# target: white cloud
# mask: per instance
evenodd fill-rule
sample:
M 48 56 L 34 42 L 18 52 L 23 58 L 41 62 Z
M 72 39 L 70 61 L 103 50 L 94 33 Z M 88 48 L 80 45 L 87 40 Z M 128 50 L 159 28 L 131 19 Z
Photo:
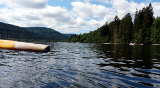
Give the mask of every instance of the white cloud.
M 121 18 L 127 13 L 135 13 L 137 9 L 138 10 L 141 9 L 146 6 L 145 3 L 138 3 L 131 1 L 133 2 L 130 2 L 126 0 L 118 0 L 120 1 L 117 0 L 113 0 L 111 1 L 113 8 L 117 11 L 117 15 Z
M 73 20 L 71 14 L 70 16 L 70 12 L 65 9 L 61 7 L 57 7 L 49 6 L 47 8 L 42 11 L 42 13 L 44 17 L 53 18 L 59 22 L 64 23 L 72 23 Z
M 152 3 L 152 4 L 154 11 L 154 16 L 156 17 L 160 16 L 160 12 L 159 14 L 160 10 L 160 2 L 156 2 Z
M 61 7 L 55 6 L 51 6 L 47 5 L 46 7 L 40 9 L 38 8 L 31 9 L 29 8 L 4 8 L 0 10 L 0 19 L 2 19 L 1 21 L 17 25 L 22 26 L 45 26 L 50 27 L 64 33 L 74 33 L 79 32 L 82 30 L 80 29 L 87 30 L 94 29 L 94 27 L 101 26 L 99 25 L 103 23 L 98 22 L 100 21 L 94 20 L 91 17 L 98 18 L 104 19 L 102 18 L 105 16 L 106 12 L 102 11 L 108 9 L 103 6 L 98 6 L 87 3 L 87 4 L 79 2 L 74 2 L 76 3 L 80 3 L 84 5 L 88 5 L 88 10 L 92 10 L 91 13 L 87 14 L 86 15 L 84 11 L 82 14 L 85 14 L 86 17 L 86 18 L 90 17 L 91 18 L 90 19 L 85 19 L 85 16 L 83 19 L 83 16 L 80 16 L 81 13 L 78 12 L 76 12 L 77 7 L 75 6 L 72 7 L 74 8 L 70 10 L 72 11 L 68 11 L 67 9 Z M 98 8 L 98 11 L 95 11 L 93 10 L 97 8 Z M 83 6 L 82 9 L 84 8 L 85 9 Z
M 94 30 L 99 27 L 105 23 L 105 21 L 110 21 L 110 19 L 114 17 L 114 13 L 112 13 L 113 9 L 112 8 L 108 8 L 104 6 L 100 5 L 92 4 L 88 2 L 73 2 L 71 3 L 73 8 L 72 7 L 72 12 L 75 13 L 76 17 L 77 17 L 75 21 L 76 21 L 77 24 L 75 24 L 79 26 L 79 29 L 84 29 L 90 31 Z
M 93 4 L 89 3 L 79 2 L 72 2 L 73 10 L 75 14 L 76 12 L 78 17 L 79 16 L 85 19 L 92 18 L 102 18 L 106 15 L 109 10 L 109 9 L 104 6 L 100 5 Z
M 109 21 L 109 22 L 117 15 L 121 18 L 127 13 L 129 12 L 133 14 L 135 13 L 136 9 L 141 9 L 149 3 L 137 3 L 133 1 L 123 0 L 97 0 L 98 2 L 110 4 L 112 5 L 110 7 L 100 4 L 94 4 L 90 2 L 92 0 L 88 0 L 83 2 L 81 1 L 71 2 L 71 8 L 67 9 L 63 7 L 58 6 L 54 6 L 48 5 L 48 0 L 1 0 L 0 5 L 4 5 L 7 7 L 3 8 L 0 8 L 0 21 L 17 25 L 22 26 L 41 26 L 50 27 L 64 33 L 77 33 L 86 32 L 94 30 L 102 25 L 107 21 Z M 159 10 L 160 12 L 160 2 L 154 2 L 153 5 L 155 16 L 159 16 L 160 15 Z
M 48 0 L 1 0 L 0 3 L 1 4 L 5 5 L 11 8 L 15 7 L 13 8 L 17 7 L 21 7 L 32 8 L 44 8 L 47 4 Z
M 111 3 L 112 0 L 95 0 L 98 2 L 107 3 Z M 119 1 L 120 1 L 121 0 L 119 0 Z

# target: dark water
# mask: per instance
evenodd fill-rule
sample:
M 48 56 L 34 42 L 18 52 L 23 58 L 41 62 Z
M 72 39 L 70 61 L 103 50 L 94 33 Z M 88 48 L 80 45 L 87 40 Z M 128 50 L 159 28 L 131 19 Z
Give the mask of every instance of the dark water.
M 138 46 L 116 45 L 90 44 L 84 43 L 57 43 L 53 44 L 51 43 L 52 47 L 54 44 L 54 46 L 50 52 L 46 53 L 40 53 L 30 52 L 18 51 L 0 50 L 0 88 L 126 88 L 130 87 L 143 88 L 160 88 L 160 46 Z

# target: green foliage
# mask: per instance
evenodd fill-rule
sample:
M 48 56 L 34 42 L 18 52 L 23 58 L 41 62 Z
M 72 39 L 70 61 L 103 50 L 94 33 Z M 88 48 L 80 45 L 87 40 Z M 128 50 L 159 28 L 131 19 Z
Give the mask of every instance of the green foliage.
M 0 39 L 11 39 L 15 40 L 28 41 L 59 41 L 65 39 L 69 38 L 63 34 L 60 33 L 52 29 L 43 27 L 21 27 L 17 26 L 4 23 L 0 22 Z
M 132 18 L 130 14 L 128 12 L 128 14 L 123 17 L 125 18 L 122 18 L 120 25 L 120 40 L 121 38 L 120 42 L 121 41 L 120 43 L 127 43 L 131 42 L 132 38 L 133 27 Z
M 106 24 L 96 30 L 89 33 L 77 35 L 75 35 L 68 39 L 68 41 L 73 42 L 98 42 L 96 43 L 104 42 L 108 42 L 108 38 L 107 40 L 108 35 L 107 35 L 109 32 L 108 24 L 106 22 Z
M 112 40 L 110 40 L 114 43 L 116 43 L 120 42 L 120 37 L 119 39 L 120 35 L 120 27 L 119 29 L 120 25 L 120 18 L 119 20 L 118 16 L 115 16 L 113 23 L 112 21 L 112 26 L 110 27 L 112 31 L 111 32 L 112 36 Z
M 153 24 L 152 29 L 151 39 L 153 43 L 160 43 L 160 18 L 158 16 L 157 20 L 156 18 Z
M 130 14 L 129 13 L 124 16 L 121 20 L 120 20 L 117 15 L 114 20 L 108 24 L 106 24 L 96 30 L 89 33 L 73 36 L 69 40 L 69 41 L 76 42 L 103 42 L 120 43 L 128 43 L 132 42 L 139 43 L 147 44 L 154 43 L 160 43 L 160 18 L 158 18 L 154 19 L 153 13 L 153 9 L 151 4 L 148 4 L 150 5 L 146 7 L 141 10 L 138 11 L 137 10 L 133 20 L 133 22 L 132 23 L 132 18 Z
M 146 44 L 151 42 L 150 37 L 151 39 L 151 34 L 150 36 L 151 32 L 151 27 L 153 23 L 154 19 L 153 14 L 153 9 L 151 3 L 148 7 L 144 8 L 141 10 L 136 12 L 135 18 L 134 21 L 134 39 L 133 41 L 137 43 L 144 43 Z
M 23 28 L 27 31 L 28 31 L 32 33 L 36 34 L 38 41 L 39 39 L 42 40 L 61 40 L 66 39 L 66 36 L 64 34 L 60 33 L 57 31 L 49 28 L 43 27 L 27 27 Z

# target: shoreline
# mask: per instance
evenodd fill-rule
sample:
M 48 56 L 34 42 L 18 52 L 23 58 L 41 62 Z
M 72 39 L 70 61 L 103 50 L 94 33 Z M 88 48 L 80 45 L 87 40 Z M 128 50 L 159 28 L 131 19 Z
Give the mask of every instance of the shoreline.
M 141 44 L 133 43 L 128 43 L 128 45 L 132 46 L 139 45 L 143 46 L 144 45 L 160 45 L 160 44 L 152 43 L 154 44 L 147 44 L 139 43 Z M 118 44 L 116 45 L 121 44 L 125 44 L 123 43 L 101 43 L 104 44 L 108 45 L 113 44 Z

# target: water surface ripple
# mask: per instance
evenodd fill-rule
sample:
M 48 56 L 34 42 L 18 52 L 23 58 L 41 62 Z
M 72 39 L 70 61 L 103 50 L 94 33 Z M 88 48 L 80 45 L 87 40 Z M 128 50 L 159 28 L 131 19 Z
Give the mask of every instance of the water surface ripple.
M 0 50 L 0 88 L 131 88 L 129 87 L 136 88 L 160 88 L 160 46 L 139 46 L 117 45 L 113 45 L 82 43 L 64 43 L 58 42 L 60 43 L 50 43 L 52 47 L 51 51 L 47 53 L 28 52 L 22 51 Z

